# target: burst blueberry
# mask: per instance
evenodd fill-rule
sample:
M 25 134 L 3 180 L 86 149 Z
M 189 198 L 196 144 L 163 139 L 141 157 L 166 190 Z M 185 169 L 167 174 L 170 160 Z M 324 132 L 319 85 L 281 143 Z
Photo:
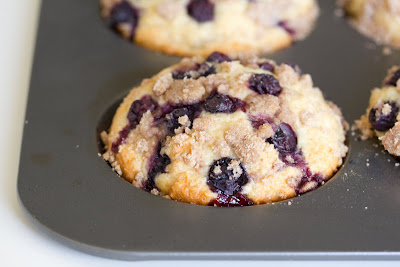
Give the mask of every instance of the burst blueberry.
M 236 193 L 238 194 L 227 196 L 219 194 L 217 198 L 209 203 L 210 206 L 227 207 L 235 207 L 250 206 L 254 205 L 254 202 L 247 197 L 246 195 L 240 193 Z
M 274 66 L 271 64 L 267 62 L 262 62 L 264 63 L 260 63 L 258 64 L 260 68 L 268 71 L 273 72 L 274 70 Z
M 130 132 L 132 128 L 131 124 L 128 124 L 119 132 L 118 137 L 116 141 L 112 143 L 111 149 L 113 153 L 117 154 L 119 151 L 119 147 L 124 143 Z
M 378 108 L 374 108 L 370 110 L 369 116 L 369 120 L 373 128 L 378 131 L 386 131 L 392 128 L 396 122 L 396 117 L 399 111 L 399 106 L 394 102 L 386 102 L 382 107 Z M 389 104 L 390 108 L 390 109 L 389 113 L 385 114 L 384 113 L 383 109 L 388 108 L 387 104 L 388 106 Z
M 214 4 L 212 3 L 208 0 L 190 0 L 187 6 L 187 11 L 190 16 L 198 22 L 202 23 L 203 22 L 212 21 L 214 18 Z
M 206 64 L 208 63 L 202 63 L 204 64 L 200 64 L 197 70 L 197 76 L 196 78 L 202 77 L 206 77 L 212 74 L 215 74 L 216 72 L 216 70 L 214 66 L 212 65 Z
M 214 62 L 219 63 L 226 62 L 230 62 L 231 60 L 228 56 L 220 52 L 214 52 L 208 56 L 206 60 L 208 62 Z
M 157 102 L 155 102 L 151 96 L 146 95 L 139 100 L 135 100 L 132 104 L 127 115 L 127 117 L 130 123 L 135 125 L 139 123 L 144 113 L 145 113 L 149 110 L 151 111 L 155 110 L 158 106 Z
M 398 70 L 397 71 L 393 73 L 392 77 L 385 83 L 388 85 L 397 86 L 397 83 L 400 78 L 400 69 Z
M 217 91 L 213 91 L 211 95 L 205 100 L 204 107 L 205 110 L 211 113 L 232 113 L 236 111 L 238 109 L 236 101 L 228 96 L 228 95 L 219 94 Z
M 161 154 L 161 142 L 157 147 L 156 152 L 150 161 L 150 163 L 147 182 L 144 187 L 145 190 L 150 192 L 152 189 L 156 188 L 155 181 L 156 176 L 160 173 L 164 173 L 166 168 L 171 162 L 170 158 L 165 154 Z
M 135 100 L 132 104 L 128 112 L 127 117 L 129 123 L 119 132 L 118 137 L 116 141 L 112 143 L 112 149 L 113 153 L 117 154 L 119 150 L 119 146 L 121 146 L 126 140 L 131 130 L 135 128 L 139 124 L 142 117 L 148 110 L 152 111 L 156 110 L 158 106 L 157 102 L 155 102 L 151 96 L 146 95 L 139 100 Z
M 239 192 L 242 188 L 248 181 L 247 173 L 242 164 L 234 165 L 236 164 L 231 164 L 234 159 L 225 157 L 215 161 L 210 168 L 207 183 L 212 191 L 217 192 L 226 196 L 234 195 Z
M 249 88 L 254 91 L 260 94 L 268 94 L 272 95 L 277 96 L 279 95 L 282 89 L 280 85 L 278 80 L 273 76 L 268 74 L 255 74 L 250 78 L 249 83 Z
M 278 26 L 284 29 L 290 36 L 294 37 L 296 35 L 296 31 L 292 28 L 290 27 L 288 22 L 286 21 L 279 21 L 278 24 Z
M 114 30 L 118 30 L 117 28 L 119 24 L 125 23 L 131 25 L 131 32 L 129 38 L 133 39 L 134 35 L 138 22 L 139 18 L 139 14 L 138 10 L 125 0 L 124 0 L 113 7 L 110 14 L 110 25 Z
M 176 70 L 177 71 L 173 71 L 172 75 L 173 79 L 179 80 L 177 79 L 183 79 L 187 78 L 187 79 L 191 78 L 191 76 L 188 71 Z
M 286 153 L 284 154 L 290 153 L 295 151 L 297 147 L 297 136 L 296 134 L 291 127 L 291 126 L 285 123 L 281 123 L 276 131 L 274 136 L 272 137 L 267 139 L 268 142 L 272 143 L 277 150 L 281 153 Z
M 186 107 L 175 108 L 171 113 L 170 112 L 167 116 L 167 128 L 173 133 L 175 129 L 176 129 L 182 126 L 178 121 L 180 117 L 182 117 L 187 116 L 189 121 L 192 121 L 193 117 L 193 111 Z
M 196 64 L 194 67 L 190 68 L 179 69 L 172 72 L 172 77 L 175 79 L 186 79 L 184 78 L 191 79 L 189 78 L 197 79 L 201 77 L 206 77 L 217 72 L 216 71 L 215 67 L 211 64 L 205 63 L 201 63 L 203 64 Z

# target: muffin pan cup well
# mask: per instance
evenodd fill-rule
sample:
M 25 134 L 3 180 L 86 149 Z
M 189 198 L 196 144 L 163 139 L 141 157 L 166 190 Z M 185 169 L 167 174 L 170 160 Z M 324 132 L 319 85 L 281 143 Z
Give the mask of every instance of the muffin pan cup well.
M 140 48 L 120 38 L 108 29 L 99 15 L 99 0 L 78 1 L 43 0 L 22 145 L 18 181 L 18 192 L 21 205 L 32 222 L 51 236 L 74 248 L 96 255 L 128 260 L 187 259 L 386 259 L 400 259 L 400 167 L 396 167 L 397 160 L 384 152 L 376 140 L 361 141 L 349 132 L 347 140 L 350 150 L 343 166 L 330 181 L 318 189 L 295 198 L 273 204 L 238 208 L 221 208 L 192 205 L 161 198 L 129 185 L 124 179 L 118 177 L 99 155 L 99 131 L 107 128 L 113 112 L 124 95 L 144 78 L 149 77 L 171 64 L 178 62 L 179 58 L 161 55 Z M 320 1 L 321 15 L 313 32 L 307 39 L 281 52 L 268 56 L 278 62 L 294 62 L 302 68 L 303 72 L 312 74 L 315 84 L 321 88 L 326 98 L 340 106 L 347 121 L 351 123 L 365 112 L 371 89 L 380 84 L 388 68 L 400 62 L 400 52 L 394 52 L 388 56 L 383 55 L 382 49 L 352 29 L 344 19 L 334 15 L 335 3 L 331 1 Z

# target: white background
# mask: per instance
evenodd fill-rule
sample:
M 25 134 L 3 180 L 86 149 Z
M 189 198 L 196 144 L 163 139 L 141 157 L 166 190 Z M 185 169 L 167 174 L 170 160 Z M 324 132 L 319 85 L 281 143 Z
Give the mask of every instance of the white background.
M 265 266 L 272 265 L 301 267 L 306 266 L 338 266 L 338 262 L 267 262 L 211 261 L 205 262 L 198 261 L 140 262 L 126 262 L 101 258 L 85 254 L 66 247 L 44 235 L 28 222 L 18 204 L 16 190 L 19 155 L 26 104 L 36 32 L 37 22 L 40 4 L 40 0 L 0 0 L 2 9 L 0 20 L 0 110 L 0 140 L 2 140 L 2 151 L 0 155 L 0 266 L 86 266 L 161 266 L 202 266 L 206 265 L 231 266 Z M 399 266 L 400 262 L 340 262 L 344 266 Z

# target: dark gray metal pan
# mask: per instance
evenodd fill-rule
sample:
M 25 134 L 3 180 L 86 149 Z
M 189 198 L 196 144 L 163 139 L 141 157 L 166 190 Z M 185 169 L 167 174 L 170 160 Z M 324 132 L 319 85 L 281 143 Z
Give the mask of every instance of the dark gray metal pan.
M 350 151 L 343 167 L 327 184 L 316 190 L 291 200 L 274 204 L 239 208 L 218 208 L 185 204 L 157 197 L 136 188 L 117 176 L 99 156 L 98 132 L 108 127 L 113 112 L 128 89 L 180 59 L 154 53 L 130 44 L 110 31 L 99 16 L 98 0 L 44 0 L 42 7 L 22 146 L 18 182 L 18 192 L 21 205 L 33 222 L 52 236 L 73 247 L 100 256 L 132 260 L 155 259 L 394 259 L 400 259 L 400 168 L 395 166 L 396 160 L 382 150 L 376 141 L 359 141 L 349 134 L 348 142 Z M 279 62 L 288 61 L 297 63 L 305 73 L 311 73 L 316 85 L 320 87 L 327 98 L 338 104 L 350 123 L 365 111 L 371 88 L 380 84 L 388 68 L 400 62 L 399 51 L 384 57 L 381 47 L 371 46 L 372 42 L 360 35 L 341 18 L 334 16 L 334 1 L 320 1 L 322 12 L 316 28 L 310 37 L 288 49 L 270 56 Z

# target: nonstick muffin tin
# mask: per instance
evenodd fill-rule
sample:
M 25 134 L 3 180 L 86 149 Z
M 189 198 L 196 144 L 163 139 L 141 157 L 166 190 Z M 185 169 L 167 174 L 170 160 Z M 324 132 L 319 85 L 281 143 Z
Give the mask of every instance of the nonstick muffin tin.
M 188 259 L 400 259 L 400 172 L 399 161 L 387 154 L 376 140 L 360 141 L 356 133 L 349 132 L 347 142 L 350 149 L 343 166 L 327 184 L 313 191 L 292 199 L 272 204 L 238 208 L 221 208 L 180 203 L 152 195 L 131 185 L 116 175 L 105 161 L 97 154 L 101 152 L 99 133 L 108 128 L 114 112 L 123 96 L 143 79 L 178 61 L 179 58 L 154 53 L 131 44 L 110 31 L 100 17 L 98 0 L 43 0 L 22 145 L 18 183 L 18 192 L 21 205 L 32 222 L 46 233 L 72 247 L 95 255 L 130 260 Z M 331 1 L 319 1 L 321 14 L 314 31 L 307 39 L 283 51 L 267 56 L 279 62 L 293 62 L 299 65 L 304 73 L 310 73 L 316 86 L 320 87 L 326 98 L 340 106 L 346 119 L 350 124 L 365 112 L 371 89 L 380 85 L 389 67 L 400 62 L 400 52 L 384 55 L 381 48 L 358 33 L 342 18 L 334 15 L 335 3 Z

